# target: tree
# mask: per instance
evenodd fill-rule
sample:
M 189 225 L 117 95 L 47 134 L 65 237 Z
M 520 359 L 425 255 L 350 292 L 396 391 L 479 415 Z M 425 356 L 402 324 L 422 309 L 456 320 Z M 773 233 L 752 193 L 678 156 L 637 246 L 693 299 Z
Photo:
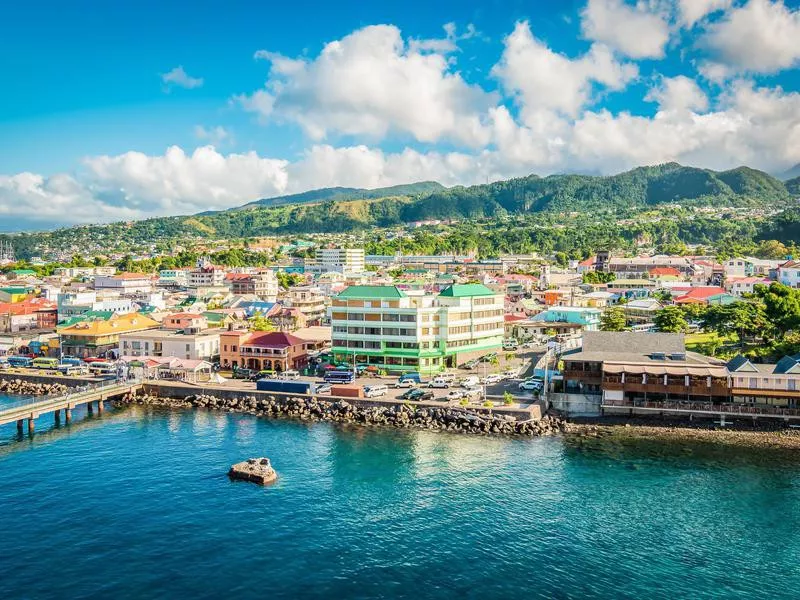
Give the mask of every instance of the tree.
M 654 319 L 655 326 L 659 331 L 664 332 L 677 333 L 686 331 L 688 327 L 683 311 L 678 306 L 670 305 L 657 312 Z
M 800 329 L 800 290 L 775 282 L 768 286 L 759 285 L 755 286 L 755 296 L 763 301 L 766 320 L 773 326 L 779 338 L 784 338 L 787 333 Z
M 626 327 L 626 320 L 624 310 L 620 307 L 616 306 L 608 309 L 604 312 L 601 318 L 601 331 L 624 331 Z
M 250 319 L 250 326 L 251 330 L 256 331 L 262 331 L 267 332 L 274 331 L 274 327 L 271 321 L 262 315 L 258 314 Z
M 590 271 L 583 274 L 582 279 L 583 283 L 592 284 L 604 284 L 616 280 L 616 274 L 612 272 Z
M 758 245 L 755 253 L 757 257 L 764 259 L 785 259 L 790 253 L 789 249 L 781 242 L 777 240 L 762 240 Z

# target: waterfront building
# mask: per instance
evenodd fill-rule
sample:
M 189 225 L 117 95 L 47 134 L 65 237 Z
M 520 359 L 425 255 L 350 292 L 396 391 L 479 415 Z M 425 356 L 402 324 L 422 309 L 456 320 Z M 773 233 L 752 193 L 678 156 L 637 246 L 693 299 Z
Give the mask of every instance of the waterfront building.
M 220 334 L 220 363 L 223 369 L 247 368 L 257 370 L 273 370 L 282 372 L 287 370 L 304 368 L 308 364 L 307 342 L 299 337 L 286 332 L 253 332 L 233 328 Z
M 138 312 L 121 315 L 116 314 L 107 320 L 85 320 L 59 329 L 62 349 L 65 355 L 83 357 L 94 357 L 110 355 L 116 355 L 119 349 L 120 335 L 127 333 L 138 332 L 157 328 L 160 323 Z
M 138 357 L 144 356 L 161 357 L 174 357 L 195 360 L 215 361 L 220 355 L 220 330 L 198 330 L 191 328 L 184 329 L 155 329 L 119 334 L 119 355 Z
M 623 401 L 670 400 L 720 402 L 729 400 L 728 372 L 724 362 L 685 350 L 684 334 L 660 333 L 612 332 L 585 332 L 581 352 L 562 355 L 563 365 L 564 394 L 594 398 L 599 406 L 600 401 Z
M 332 349 L 336 360 L 371 365 L 390 372 L 418 371 L 428 374 L 437 372 L 447 367 L 454 367 L 473 358 L 501 350 L 504 332 L 504 296 L 481 284 L 450 285 L 437 295 L 421 291 L 405 292 L 394 286 L 351 286 L 334 298 L 330 311 L 332 330 Z
M 767 405 L 790 408 L 797 408 L 800 404 L 800 355 L 787 356 L 774 364 L 761 364 L 752 362 L 745 357 L 740 355 L 728 362 L 727 367 L 730 373 L 731 393 L 733 402 Z

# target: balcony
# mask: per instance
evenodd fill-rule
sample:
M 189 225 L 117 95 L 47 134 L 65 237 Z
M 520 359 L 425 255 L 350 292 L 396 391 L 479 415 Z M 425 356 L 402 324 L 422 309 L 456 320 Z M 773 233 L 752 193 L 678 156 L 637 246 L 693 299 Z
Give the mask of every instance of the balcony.
M 240 354 L 245 357 L 287 357 L 289 353 L 287 349 L 266 348 L 240 347 Z

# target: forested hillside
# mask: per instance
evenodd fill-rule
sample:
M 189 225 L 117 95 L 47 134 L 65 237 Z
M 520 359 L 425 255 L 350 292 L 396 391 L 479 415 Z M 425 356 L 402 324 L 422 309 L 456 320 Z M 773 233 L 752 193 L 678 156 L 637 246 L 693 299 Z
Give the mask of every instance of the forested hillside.
M 49 232 L 9 236 L 20 255 L 30 255 L 36 247 L 57 247 L 85 240 L 86 244 L 114 247 L 119 243 L 142 244 L 187 237 L 236 238 L 281 234 L 343 232 L 432 220 L 464 220 L 508 216 L 553 215 L 553 223 L 562 223 L 578 214 L 613 220 L 667 205 L 765 208 L 773 211 L 791 206 L 800 194 L 800 178 L 783 183 L 766 173 L 745 167 L 719 172 L 669 163 L 664 165 L 641 167 L 614 176 L 554 175 L 543 178 L 535 175 L 475 186 L 446 188 L 435 182 L 425 182 L 376 190 L 333 188 L 260 201 L 237 209 L 183 217 L 164 217 L 129 223 L 77 227 Z

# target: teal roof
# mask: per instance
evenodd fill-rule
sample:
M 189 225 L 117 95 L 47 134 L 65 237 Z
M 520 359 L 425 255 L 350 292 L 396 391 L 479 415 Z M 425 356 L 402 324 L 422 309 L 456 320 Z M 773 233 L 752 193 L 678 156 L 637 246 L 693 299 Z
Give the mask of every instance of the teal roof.
M 341 292 L 337 298 L 367 299 L 382 298 L 401 298 L 406 297 L 406 294 L 395 286 L 380 286 L 357 285 L 350 286 Z
M 10 294 L 26 294 L 33 289 L 29 287 L 5 287 L 0 289 L 0 291 Z
M 442 291 L 439 295 L 445 297 L 462 297 L 481 296 L 496 295 L 497 293 L 486 286 L 482 284 L 453 284 Z
M 14 269 L 10 271 L 10 272 L 16 275 L 35 275 L 36 271 L 29 269 Z

